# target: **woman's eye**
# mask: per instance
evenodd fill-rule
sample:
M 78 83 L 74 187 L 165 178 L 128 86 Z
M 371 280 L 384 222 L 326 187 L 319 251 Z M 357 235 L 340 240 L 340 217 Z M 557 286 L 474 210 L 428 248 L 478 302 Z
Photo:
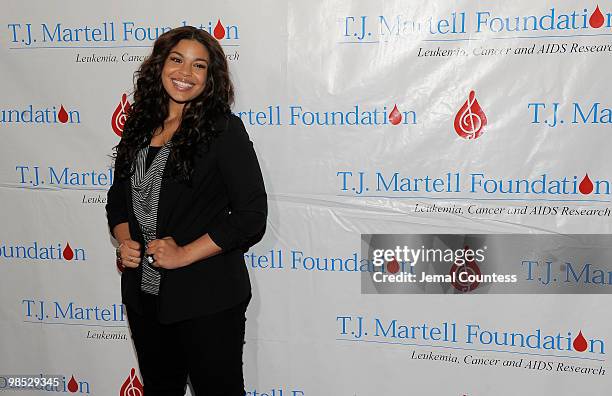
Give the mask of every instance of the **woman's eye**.
M 171 61 L 176 63 L 180 63 L 181 61 L 180 59 L 175 57 L 171 57 L 170 59 Z
M 202 64 L 196 64 L 197 69 L 198 68 L 205 69 L 206 67 L 206 65 Z

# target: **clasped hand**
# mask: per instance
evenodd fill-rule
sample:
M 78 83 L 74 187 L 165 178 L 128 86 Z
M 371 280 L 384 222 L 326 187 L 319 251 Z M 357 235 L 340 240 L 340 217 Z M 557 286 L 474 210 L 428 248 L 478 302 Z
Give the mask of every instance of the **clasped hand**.
M 179 268 L 188 264 L 186 248 L 178 246 L 172 237 L 165 237 L 165 238 L 154 240 L 149 243 L 145 253 L 152 256 L 154 260 L 152 266 L 160 268 L 171 269 Z M 129 239 L 123 241 L 119 249 L 122 263 L 125 267 L 132 268 L 138 267 L 141 261 L 141 247 L 139 242 Z

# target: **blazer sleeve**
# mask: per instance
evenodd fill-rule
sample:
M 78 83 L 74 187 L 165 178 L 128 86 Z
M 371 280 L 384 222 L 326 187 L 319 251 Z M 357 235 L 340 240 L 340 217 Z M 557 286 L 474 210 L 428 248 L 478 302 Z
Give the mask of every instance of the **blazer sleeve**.
M 261 238 L 265 229 L 267 214 L 267 196 L 260 167 L 253 146 L 242 122 L 238 117 L 230 116 L 228 128 L 222 132 L 217 139 L 216 146 L 216 159 L 218 168 L 229 196 L 230 214 L 222 219 L 219 223 L 213 224 L 209 230 L 209 235 L 214 242 L 226 252 L 238 248 L 246 250 Z
M 130 179 L 119 180 L 117 177 L 114 177 L 113 182 L 107 194 L 106 212 L 108 225 L 111 233 L 114 238 L 113 230 L 116 225 L 126 222 L 128 222 L 128 211 L 125 190 L 126 181 Z

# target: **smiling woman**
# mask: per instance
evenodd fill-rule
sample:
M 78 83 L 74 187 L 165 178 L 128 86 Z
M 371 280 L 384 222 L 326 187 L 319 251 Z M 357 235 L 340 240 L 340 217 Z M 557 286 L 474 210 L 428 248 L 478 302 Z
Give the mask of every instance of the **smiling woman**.
M 162 70 L 162 83 L 164 88 L 172 100 L 177 103 L 187 102 L 197 97 L 203 92 L 206 85 L 207 70 L 209 62 L 209 53 L 203 45 L 196 41 L 183 39 L 173 48 L 167 58 Z
M 118 242 L 117 254 L 118 266 L 122 272 L 122 294 L 147 396 L 164 395 L 183 395 L 188 375 L 196 394 L 245 395 L 242 366 L 246 308 L 250 299 L 250 284 L 243 253 L 263 236 L 267 213 L 266 193 L 255 152 L 242 123 L 230 110 L 234 95 L 225 55 L 217 40 L 205 31 L 191 27 L 181 27 L 165 33 L 156 40 L 152 53 L 142 64 L 136 74 L 134 98 L 115 157 L 115 179 L 109 191 L 106 208 L 110 231 Z

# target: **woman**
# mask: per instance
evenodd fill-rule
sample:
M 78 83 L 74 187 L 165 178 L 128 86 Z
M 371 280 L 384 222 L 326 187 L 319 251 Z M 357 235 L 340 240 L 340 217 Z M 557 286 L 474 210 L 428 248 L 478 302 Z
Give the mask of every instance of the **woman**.
M 244 395 L 242 364 L 246 308 L 250 297 L 250 282 L 242 254 L 263 236 L 267 212 L 266 194 L 259 165 L 252 145 L 241 121 L 229 111 L 234 95 L 224 52 L 218 42 L 207 32 L 191 27 L 181 27 L 167 32 L 156 40 L 152 53 L 136 72 L 134 101 L 125 124 L 122 139 L 115 149 L 115 179 L 108 193 L 107 216 L 110 230 L 119 244 L 117 250 L 118 264 L 122 270 L 122 299 L 127 308 L 128 320 L 147 396 L 184 394 L 188 375 L 196 395 Z

